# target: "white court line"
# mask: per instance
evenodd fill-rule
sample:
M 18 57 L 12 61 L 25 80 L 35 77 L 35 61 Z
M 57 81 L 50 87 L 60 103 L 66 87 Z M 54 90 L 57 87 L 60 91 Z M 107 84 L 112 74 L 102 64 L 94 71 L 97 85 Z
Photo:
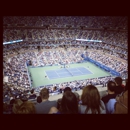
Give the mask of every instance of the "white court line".
M 46 76 L 47 76 L 48 79 L 50 79 L 46 73 L 46 71 L 44 71 Z
M 67 71 L 73 76 L 74 76 L 70 71 L 66 68 Z
M 57 73 L 60 74 L 64 74 L 69 72 L 64 72 L 62 73 Z
M 88 70 L 93 74 L 95 74 L 88 69 L 89 68 L 84 67 L 82 67 Z
M 83 74 L 77 67 L 76 69 L 82 73 Z
M 78 71 L 74 71 L 72 72 L 76 72 L 80 71 L 78 72 L 81 72 L 83 74 L 78 68 L 77 66 L 75 69 L 76 70 L 77 69 Z M 85 74 L 84 73 L 84 75 L 85 75 Z
M 60 76 L 59 75 L 55 70 L 54 73 L 55 71 L 58 76 L 59 78 Z
M 69 77 L 65 77 L 55 78 L 54 79 L 52 78 L 51 80 L 63 79 L 65 78 L 74 77 L 72 76 L 67 76 Z M 67 82 L 67 81 L 66 80 L 66 82 Z
M 69 73 L 67 71 L 65 72 L 56 72 L 60 74 L 61 73 Z M 62 71 L 62 70 L 61 69 L 61 71 Z

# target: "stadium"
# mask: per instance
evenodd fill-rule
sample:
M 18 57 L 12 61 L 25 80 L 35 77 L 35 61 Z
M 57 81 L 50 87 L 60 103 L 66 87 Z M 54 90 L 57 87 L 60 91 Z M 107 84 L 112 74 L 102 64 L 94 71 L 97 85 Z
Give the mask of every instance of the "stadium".
M 107 88 L 107 82 L 112 81 L 117 77 L 121 77 L 122 81 L 122 85 L 126 86 L 126 81 L 128 77 L 128 20 L 127 16 L 4 16 L 3 19 L 3 106 L 4 108 L 3 113 L 12 113 L 12 108 L 14 114 L 13 104 L 17 105 L 15 101 L 20 99 L 23 102 L 30 101 L 36 106 L 38 102 L 37 100 L 41 93 L 41 90 L 45 88 L 49 91 L 49 100 L 58 102 L 58 99 L 62 98 L 65 88 L 70 88 L 73 93 L 77 93 L 81 97 L 84 86 L 92 85 L 96 87 L 101 97 L 106 94 Z

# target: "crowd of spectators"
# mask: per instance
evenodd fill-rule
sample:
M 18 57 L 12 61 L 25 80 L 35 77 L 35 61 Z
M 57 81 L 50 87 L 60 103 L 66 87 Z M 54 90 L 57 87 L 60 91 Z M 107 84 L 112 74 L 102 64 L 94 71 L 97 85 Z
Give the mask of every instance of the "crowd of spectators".
M 12 30 L 8 29 L 5 29 L 3 33 L 3 40 L 4 42 L 16 40 L 23 39 L 23 33 L 25 36 L 24 40 L 25 39 L 27 39 L 23 42 L 17 43 L 9 45 L 4 45 L 4 49 L 7 50 L 7 49 L 11 49 L 27 46 L 35 46 L 35 48 L 38 46 L 42 46 L 42 48 L 47 47 L 51 47 L 53 46 L 54 48 L 58 46 L 65 45 L 76 44 L 81 45 L 82 43 L 85 47 L 86 43 L 90 48 L 101 49 L 109 53 L 110 54 L 124 59 L 127 60 L 128 50 L 128 46 L 127 35 L 129 35 L 125 32 L 115 32 L 117 33 L 106 31 L 107 32 L 100 31 L 82 30 L 60 30 L 56 29 L 48 30 L 28 29 L 20 30 L 21 29 L 15 30 L 17 29 Z M 101 40 L 103 42 L 90 42 L 76 41 L 76 39 L 81 39 L 97 40 Z M 43 40 L 38 42 L 36 42 L 34 41 L 37 40 Z M 32 41 L 32 42 L 30 41 L 31 39 Z
M 63 27 L 67 25 L 70 25 L 74 27 L 85 26 L 94 28 L 109 27 L 115 28 L 118 27 L 125 29 L 127 28 L 127 17 L 118 16 L 114 17 L 108 16 L 25 16 L 27 17 L 21 16 L 7 16 L 3 18 L 4 25 L 5 24 L 9 24 L 11 26 L 18 26 L 18 24 L 21 24 L 25 26 L 39 26 L 41 27 L 45 25 L 50 25 L 50 27 Z
M 115 70 L 122 75 L 127 75 L 128 71 L 128 66 L 126 62 L 122 62 L 116 58 L 110 57 L 107 55 L 101 55 L 103 54 L 96 51 L 97 50 L 103 50 L 103 52 L 110 54 L 122 59 L 127 60 L 128 50 L 128 36 L 127 32 L 114 32 L 102 30 L 95 30 L 65 29 L 15 29 L 4 29 L 3 34 L 3 42 L 5 42 L 23 39 L 24 41 L 18 43 L 3 45 L 3 75 L 8 77 L 8 83 L 4 83 L 3 88 L 3 106 L 4 110 L 3 113 L 10 113 L 14 114 L 19 113 L 23 114 L 30 113 L 37 113 L 37 109 L 35 110 L 34 104 L 28 100 L 34 99 L 36 103 L 40 105 L 43 101 L 48 100 L 49 95 L 53 95 L 63 93 L 66 88 L 68 87 L 73 91 L 62 96 L 66 101 L 76 97 L 71 93 L 82 89 L 86 86 L 91 85 L 91 86 L 101 85 L 104 87 L 108 86 L 108 91 L 110 90 L 109 86 L 108 81 L 112 80 L 113 82 L 114 77 L 110 76 L 106 77 L 101 77 L 90 79 L 82 80 L 78 80 L 70 82 L 59 83 L 55 84 L 38 87 L 33 91 L 30 87 L 32 82 L 29 76 L 31 76 L 28 72 L 25 62 L 30 61 L 32 66 L 40 66 L 55 65 L 77 63 L 83 62 L 82 54 L 86 54 L 86 50 L 83 48 L 89 47 L 88 57 L 103 64 L 110 68 Z M 4 24 L 9 24 L 9 26 L 19 26 L 16 24 L 23 24 L 26 26 L 39 26 L 50 25 L 50 27 L 62 27 L 67 25 L 71 25 L 74 27 L 78 27 L 82 25 L 93 28 L 101 28 L 107 26 L 114 28 L 119 27 L 127 30 L 127 17 L 118 17 L 118 19 L 115 17 L 90 17 L 68 16 L 70 17 L 62 16 L 49 16 L 39 16 L 35 17 L 3 17 Z M 70 111 L 67 112 L 64 108 L 65 103 L 62 102 L 63 105 L 61 109 L 56 109 L 56 105 L 50 105 L 47 109 L 45 113 L 72 113 L 73 109 L 68 105 Z M 94 42 L 76 41 L 76 39 L 103 40 L 103 42 Z M 94 109 L 89 106 L 89 104 L 83 104 L 88 106 L 88 109 L 86 109 L 86 113 L 88 112 L 97 113 Z M 48 88 L 48 96 L 43 99 L 44 95 L 41 90 Z M 100 105 L 103 111 L 103 103 L 98 103 L 97 110 L 99 114 L 99 107 Z M 46 51 L 41 51 L 44 49 L 51 49 Z M 76 106 L 75 105 L 76 110 L 75 113 L 78 113 Z M 82 108 L 86 108 L 86 106 L 82 106 Z M 18 107 L 20 109 L 17 111 Z M 91 109 L 91 112 L 88 110 Z
M 49 51 L 45 51 L 40 54 L 40 56 L 38 53 L 38 58 L 39 60 L 38 59 L 39 63 L 40 61 L 39 66 L 54 65 L 68 64 L 82 62 L 83 60 L 83 58 L 78 54 L 78 50 L 75 48 L 71 48 L 66 51 L 64 49 L 54 50 L 53 49 Z
M 82 89 L 85 85 L 89 85 L 89 84 L 97 86 L 98 85 L 105 87 L 106 87 L 106 85 L 109 80 L 113 80 L 115 78 L 111 76 L 107 76 L 109 77 L 102 77 L 89 79 L 83 80 L 77 80 L 69 82 L 60 83 L 47 85 L 38 87 L 34 90 L 38 93 L 39 93 L 41 89 L 46 87 L 47 88 L 49 89 L 50 95 L 53 95 L 63 93 L 64 89 L 67 87 L 71 88 L 72 91 L 77 91 Z
M 44 29 L 4 29 L 3 34 L 3 42 L 6 42 L 10 41 L 23 39 L 28 40 L 45 40 L 43 41 L 51 40 L 55 41 L 61 38 L 62 42 L 66 42 L 66 40 L 73 39 L 71 40 L 80 39 L 98 40 L 104 41 L 102 42 L 110 44 L 114 45 L 119 46 L 125 45 L 122 47 L 127 47 L 128 32 L 117 32 L 111 31 L 93 30 L 88 30 L 72 29 L 74 30 L 66 29 L 48 29 L 50 30 Z
M 30 89 L 30 85 L 21 84 L 15 85 L 17 84 L 9 83 L 9 82 L 3 85 L 3 102 L 8 102 L 12 99 L 22 98 L 23 99 L 27 100 L 32 99 L 36 99 L 36 98 L 40 92 L 42 88 L 48 88 L 49 92 L 49 95 L 56 95 L 62 93 L 63 93 L 64 89 L 67 87 L 72 88 L 70 89 L 74 92 L 75 91 L 83 90 L 82 89 L 85 85 L 89 85 L 89 84 L 97 86 L 98 85 L 102 85 L 100 86 L 106 87 L 106 85 L 109 80 L 113 80 L 115 78 L 113 77 L 110 76 L 106 77 L 102 77 L 90 79 L 82 80 L 76 80 L 71 82 L 67 82 L 61 83 L 53 84 L 42 86 L 40 86 L 36 88 L 33 91 L 31 87 Z
M 108 94 L 102 97 L 103 102 L 105 103 L 106 109 L 106 113 L 109 114 L 128 114 L 128 80 L 126 80 L 126 85 L 124 85 L 126 86 L 122 85 L 122 79 L 121 77 L 117 77 L 114 79 L 114 83 L 113 81 L 109 81 L 107 85 Z
M 5 61 L 3 62 L 4 66 L 4 75 L 7 76 L 8 76 L 9 82 L 14 84 L 23 86 L 23 82 L 25 86 L 27 86 L 29 85 L 26 67 L 25 64 L 27 60 L 31 60 L 32 64 L 32 66 L 39 66 L 54 65 L 58 65 L 66 63 L 67 64 L 81 62 L 83 61 L 83 58 L 81 56 L 82 53 L 85 53 L 85 49 L 84 51 L 78 47 L 79 48 L 75 47 L 70 48 L 66 51 L 63 49 L 54 49 L 46 51 L 45 51 L 40 54 L 39 53 L 34 46 L 31 46 L 27 48 L 23 48 L 16 51 L 6 51 L 4 54 L 4 56 L 10 56 L 12 53 L 12 57 L 8 58 L 8 61 Z M 88 57 L 103 64 L 120 73 L 120 74 L 128 72 L 127 63 L 122 62 L 114 58 L 107 56 L 93 50 L 94 49 L 89 49 L 92 50 L 88 52 Z M 20 53 L 22 54 L 18 54 L 18 52 Z M 30 51 L 32 52 L 29 52 Z
M 84 85 L 81 96 L 77 93 L 73 91 L 70 87 L 65 87 L 63 91 L 63 95 L 60 99 L 52 101 L 49 100 L 50 95 L 49 94 L 49 89 L 45 87 L 41 89 L 39 93 L 36 95 L 32 89 L 30 94 L 29 95 L 29 91 L 24 91 L 26 92 L 26 97 L 18 96 L 10 99 L 8 104 L 5 102 L 3 102 L 3 114 L 127 114 L 128 112 L 128 82 L 126 82 L 126 86 L 122 85 L 122 81 L 121 77 L 117 77 L 112 80 L 111 79 L 106 83 L 107 87 L 107 89 L 108 95 L 107 92 L 104 96 L 100 97 L 99 91 L 95 85 L 89 84 Z M 6 87 L 7 90 L 10 95 L 13 95 L 10 87 Z M 36 100 L 35 104 L 34 101 L 30 100 L 27 96 L 32 98 L 30 99 L 36 99 Z
M 8 76 L 8 81 L 10 84 L 22 87 L 28 87 L 30 86 L 29 79 L 27 71 L 26 64 L 25 64 L 27 60 L 31 60 L 34 66 L 35 66 L 36 63 L 37 65 L 37 60 L 33 60 L 37 58 L 36 57 L 35 52 L 28 52 L 26 53 L 17 54 L 17 51 L 16 53 L 15 51 L 16 55 L 14 54 L 12 57 L 8 58 L 7 62 L 4 58 L 3 64 L 4 64 L 3 68 L 4 66 L 3 70 L 4 76 Z M 20 49 L 19 53 L 20 53 L 21 50 L 22 53 L 22 49 Z M 11 53 L 6 52 L 9 54 Z
M 123 62 L 120 62 L 122 61 L 115 59 L 117 58 L 108 57 L 110 56 L 103 55 L 98 52 L 94 51 L 90 51 L 92 52 L 89 52 L 89 56 L 88 57 L 94 60 L 99 62 L 104 65 L 120 73 L 120 74 L 124 73 L 128 73 L 128 67 L 127 63 Z
M 86 51 L 79 48 L 73 47 L 75 48 L 69 48 L 66 52 L 65 50 L 61 48 L 58 50 L 54 49 L 42 52 L 41 54 L 37 51 L 36 51 L 35 47 L 30 47 L 28 48 L 23 48 L 16 51 L 19 51 L 17 52 L 15 51 L 8 51 L 5 53 L 3 54 L 7 55 L 6 54 L 10 55 L 13 54 L 13 56 L 9 58 L 8 58 L 7 62 L 6 60 L 3 61 L 4 67 L 3 71 L 4 75 L 4 76 L 8 76 L 8 81 L 10 84 L 18 86 L 22 88 L 29 88 L 32 81 L 29 80 L 29 77 L 27 71 L 26 64 L 25 64 L 27 60 L 31 60 L 32 64 L 32 66 L 41 66 L 54 65 L 58 65 L 66 63 L 74 63 L 81 62 L 83 61 L 83 57 L 82 59 L 81 54 L 86 52 Z M 105 65 L 115 70 L 121 74 L 125 74 L 125 76 L 128 72 L 127 63 L 124 63 L 118 60 L 108 56 L 100 54 L 100 53 L 93 50 L 93 49 L 89 49 L 92 50 L 88 52 L 88 57 Z M 96 79 L 91 79 L 91 81 L 94 85 L 99 84 L 103 84 L 105 83 L 100 83 L 100 81 L 96 81 Z M 19 54 L 17 53 L 19 52 L 21 54 Z M 31 52 L 28 51 L 32 50 L 31 51 Z M 37 55 L 39 54 L 39 56 Z

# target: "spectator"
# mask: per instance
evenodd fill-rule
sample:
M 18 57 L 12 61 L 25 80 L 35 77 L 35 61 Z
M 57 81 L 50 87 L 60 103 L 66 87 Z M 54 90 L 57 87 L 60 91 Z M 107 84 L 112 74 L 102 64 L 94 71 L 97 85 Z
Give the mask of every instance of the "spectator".
M 3 103 L 3 114 L 10 114 L 9 109 L 9 105 L 7 103 Z
M 103 101 L 100 100 L 100 96 L 98 90 L 95 86 L 91 85 L 89 85 L 85 87 L 84 86 L 83 91 L 81 97 L 82 103 L 83 104 L 79 106 L 79 112 L 82 114 L 105 114 L 106 112 L 105 106 L 103 102 Z
M 20 99 L 24 102 L 28 101 L 28 97 L 27 99 L 26 95 L 25 95 Z
M 23 101 L 19 99 L 15 99 L 15 102 L 13 104 L 13 109 L 12 107 L 13 114 L 17 114 L 17 111 L 23 102 Z
M 107 89 L 108 93 L 107 95 L 102 97 L 101 99 L 104 103 L 104 104 L 108 103 L 109 100 L 117 97 L 116 96 L 117 94 L 115 92 L 116 86 L 115 82 L 111 81 L 109 81 L 107 85 Z
M 15 101 L 15 99 L 11 99 L 10 102 L 9 109 L 12 114 L 13 112 L 12 110 L 13 106 L 13 105 Z
M 80 97 L 78 93 L 77 92 L 73 92 L 75 95 L 77 99 L 78 104 L 81 104 Z
M 37 104 L 36 104 L 35 108 L 36 106 L 36 113 L 39 114 L 48 114 L 49 111 L 51 107 L 57 107 L 57 102 L 55 101 L 51 101 L 47 100 L 49 99 L 49 90 L 47 88 L 43 88 L 40 93 L 40 94 L 42 101 L 41 103 Z
M 31 92 L 31 94 L 28 99 L 36 99 L 37 95 L 36 97 L 36 94 L 34 94 L 34 89 L 32 89 Z
M 120 98 L 116 98 L 117 103 L 116 101 L 115 105 L 115 110 L 113 114 L 127 114 L 128 112 L 128 90 L 127 90 L 120 96 L 118 97 Z
M 60 113 L 56 107 L 51 107 L 48 114 L 60 114 Z
M 71 91 L 71 88 L 69 87 L 67 87 L 64 89 L 64 93 L 67 91 Z
M 110 99 L 108 103 L 106 105 L 107 113 L 110 114 L 128 114 L 128 90 L 126 90 L 123 94 L 119 95 L 114 99 Z
M 54 107 L 50 109 L 49 114 L 57 113 L 58 114 L 78 114 L 78 106 L 77 99 L 74 93 L 70 91 L 66 91 L 63 95 L 61 102 L 61 108 L 60 106 L 59 110 Z
M 26 101 L 22 103 L 17 111 L 17 114 L 36 114 L 35 106 L 34 103 L 33 103 L 30 101 Z
M 126 79 L 125 91 L 129 90 L 128 89 L 128 79 Z
M 61 105 L 61 102 L 62 98 L 61 98 L 57 100 L 57 108 L 59 109 Z M 64 93 L 67 91 L 71 91 L 71 88 L 69 87 L 67 87 L 64 89 Z
M 114 113 L 114 109 L 116 108 L 114 108 L 116 101 L 115 97 L 114 99 L 110 99 L 106 105 L 106 113 L 109 114 L 113 114 Z
M 41 103 L 42 101 L 41 96 L 38 96 L 37 99 L 37 103 Z
M 116 94 L 121 94 L 124 90 L 124 88 L 122 84 L 122 78 L 121 77 L 117 77 L 114 79 L 117 86 L 116 89 L 115 93 L 116 91 Z

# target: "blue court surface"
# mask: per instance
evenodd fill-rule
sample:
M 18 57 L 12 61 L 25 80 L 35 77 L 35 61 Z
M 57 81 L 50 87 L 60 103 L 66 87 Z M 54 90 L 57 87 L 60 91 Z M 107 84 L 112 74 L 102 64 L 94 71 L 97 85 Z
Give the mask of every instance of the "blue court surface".
M 77 67 L 75 68 L 64 68 L 55 70 L 51 70 L 45 71 L 48 78 L 51 79 L 64 78 L 68 77 L 77 76 L 91 74 L 93 73 L 91 72 L 87 69 L 83 67 Z

